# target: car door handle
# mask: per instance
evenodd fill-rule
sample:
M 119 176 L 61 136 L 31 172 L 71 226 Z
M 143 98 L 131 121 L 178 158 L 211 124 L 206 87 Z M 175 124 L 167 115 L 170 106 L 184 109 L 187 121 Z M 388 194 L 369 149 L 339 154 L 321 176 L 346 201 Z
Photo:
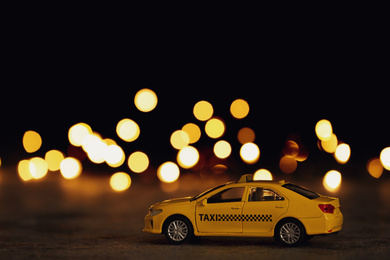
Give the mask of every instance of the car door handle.
M 275 208 L 285 208 L 285 206 L 283 205 L 279 205 L 275 206 Z
M 231 209 L 236 210 L 241 209 L 241 207 L 237 206 L 239 207 L 231 207 Z

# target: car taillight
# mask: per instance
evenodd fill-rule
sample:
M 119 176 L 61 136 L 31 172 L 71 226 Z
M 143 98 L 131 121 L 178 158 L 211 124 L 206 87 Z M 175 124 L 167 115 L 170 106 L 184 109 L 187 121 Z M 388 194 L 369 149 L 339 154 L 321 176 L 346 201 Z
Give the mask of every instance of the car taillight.
M 318 205 L 321 210 L 325 213 L 332 213 L 330 214 L 334 213 L 334 211 L 335 207 L 333 205 L 329 204 L 320 204 Z

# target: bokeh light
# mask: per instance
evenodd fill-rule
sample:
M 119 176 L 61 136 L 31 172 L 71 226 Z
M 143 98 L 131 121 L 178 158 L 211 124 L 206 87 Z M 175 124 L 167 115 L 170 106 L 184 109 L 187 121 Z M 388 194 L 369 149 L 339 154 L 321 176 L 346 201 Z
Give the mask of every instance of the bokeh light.
M 325 141 L 330 139 L 332 137 L 333 129 L 331 124 L 330 121 L 326 120 L 327 119 L 323 119 L 319 121 L 318 121 L 315 127 L 315 131 L 318 138 L 318 139 L 323 140 Z
M 257 162 L 260 156 L 260 150 L 258 146 L 256 144 L 252 143 L 246 143 L 241 147 L 240 151 L 240 155 L 243 161 L 249 164 L 253 164 Z
M 37 132 L 30 130 L 24 133 L 22 141 L 24 149 L 29 153 L 33 153 L 40 149 L 40 148 L 42 144 L 42 140 L 41 136 Z
M 296 142 L 291 140 L 287 140 L 285 143 L 284 148 L 283 146 L 282 152 L 286 157 L 295 158 L 297 155 L 298 157 L 299 151 L 300 151 L 299 146 Z
M 148 168 L 149 164 L 149 160 L 148 156 L 144 153 L 140 151 L 135 151 L 137 152 L 133 152 L 129 157 L 128 161 L 128 165 L 131 171 L 138 173 L 142 173 L 143 172 Z
M 129 175 L 127 173 L 123 172 L 117 172 L 110 177 L 110 184 L 111 188 L 115 191 L 120 192 L 127 190 L 130 187 L 131 183 L 131 179 Z
M 172 162 L 166 162 L 159 166 L 157 173 L 157 175 L 161 182 L 170 183 L 174 182 L 179 178 L 180 174 L 180 170 L 177 164 L 176 164 Z
M 336 150 L 338 144 L 338 140 L 336 135 L 333 132 L 331 136 L 328 140 L 321 140 L 321 145 L 324 151 L 328 153 L 334 153 Z
M 383 172 L 383 166 L 379 158 L 371 158 L 367 163 L 366 168 L 370 175 L 375 178 L 380 178 Z
M 30 171 L 29 164 L 30 166 L 30 161 L 25 159 L 26 160 L 21 160 L 18 165 L 18 173 L 20 178 L 24 181 L 28 181 L 32 179 L 33 179 L 33 177 Z
M 280 160 L 279 165 L 280 169 L 285 173 L 289 174 L 295 171 L 297 167 L 297 162 L 294 158 L 286 156 L 283 156 Z
M 196 118 L 201 121 L 205 121 L 210 119 L 212 116 L 214 111 L 213 106 L 208 102 L 203 100 L 196 103 L 193 109 L 193 113 Z
M 223 159 L 224 159 L 230 156 L 232 149 L 230 143 L 224 140 L 219 140 L 221 141 L 216 142 L 213 148 L 214 153 L 218 158 Z
M 201 131 L 199 127 L 195 124 L 193 123 L 189 123 L 185 125 L 184 125 L 182 129 L 182 131 L 186 132 L 188 134 L 189 138 L 189 143 L 191 144 L 195 143 L 200 139 L 201 135 Z
M 140 133 L 140 129 L 137 123 L 131 119 L 125 118 L 118 122 L 116 129 L 116 132 L 119 137 L 123 140 L 127 142 L 131 142 L 136 140 L 138 137 Z
M 210 118 L 212 119 L 208 120 L 205 126 L 205 131 L 207 135 L 211 138 L 215 138 L 213 139 L 219 138 L 224 134 L 225 130 L 225 125 L 223 121 L 221 119 L 217 118 Z
M 248 115 L 249 111 L 249 106 L 248 102 L 242 99 L 237 99 L 233 101 L 230 107 L 230 111 L 233 117 L 237 119 L 241 119 L 246 117 Z
M 344 143 L 338 145 L 334 154 L 334 156 L 338 163 L 343 164 L 345 164 L 349 159 L 351 154 L 351 150 L 349 145 Z
M 46 162 L 43 158 L 37 157 L 33 157 L 35 158 L 30 159 L 29 165 L 29 169 L 32 177 L 35 179 L 40 179 L 44 177 L 47 173 L 48 171 L 48 167 Z
M 199 153 L 197 149 L 195 147 L 191 146 L 187 146 L 179 151 L 177 155 L 177 161 L 179 165 L 183 168 L 187 169 L 191 168 L 195 166 L 199 160 Z
M 45 160 L 47 163 L 48 169 L 51 171 L 56 171 L 60 169 L 60 164 L 63 159 L 64 159 L 64 155 L 61 151 L 55 150 L 49 150 L 45 155 Z
M 72 179 L 76 178 L 81 174 L 82 170 L 82 166 L 80 162 L 76 158 L 70 157 L 66 157 L 60 164 L 60 171 L 62 176 L 66 179 Z
M 106 158 L 107 145 L 101 138 L 99 134 L 94 132 L 83 139 L 83 143 L 82 147 L 83 149 L 87 154 L 89 159 L 94 163 L 99 164 L 104 162 Z
M 331 170 L 326 173 L 323 179 L 323 184 L 326 189 L 327 190 L 331 192 L 337 192 L 340 187 L 342 179 L 341 173 L 335 170 Z
M 110 144 L 112 145 L 107 146 L 105 154 L 105 160 L 108 165 L 114 168 L 116 168 L 120 166 L 124 163 L 125 159 L 125 154 L 122 148 L 119 146 L 115 144 Z
M 82 146 L 84 138 L 91 134 L 92 134 L 92 130 L 90 126 L 88 124 L 84 123 L 81 122 L 74 125 L 69 129 L 68 134 L 68 138 L 70 143 L 75 146 L 78 147 Z
M 244 144 L 248 142 L 254 142 L 255 138 L 255 133 L 251 128 L 247 127 L 244 127 L 240 129 L 237 135 L 238 141 L 242 144 Z
M 265 169 L 260 169 L 258 170 L 254 173 L 253 180 L 273 180 L 273 178 L 271 172 Z
M 157 106 L 158 100 L 157 96 L 154 91 L 146 88 L 142 89 L 137 92 L 134 98 L 134 102 L 137 109 L 143 112 L 149 112 L 151 111 Z
M 189 136 L 188 135 L 185 131 L 179 130 L 175 130 L 177 131 L 173 132 L 170 138 L 170 142 L 173 147 L 178 150 L 182 149 L 188 145 L 190 140 Z
M 385 169 L 390 171 L 390 147 L 386 147 L 388 148 L 385 148 L 381 151 L 380 156 L 380 160 L 382 164 Z

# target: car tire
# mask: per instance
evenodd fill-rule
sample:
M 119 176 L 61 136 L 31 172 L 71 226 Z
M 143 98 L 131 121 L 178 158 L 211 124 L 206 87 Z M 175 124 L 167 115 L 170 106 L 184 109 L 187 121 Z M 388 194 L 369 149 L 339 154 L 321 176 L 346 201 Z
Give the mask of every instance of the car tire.
M 306 234 L 304 226 L 298 220 L 292 219 L 285 219 L 287 220 L 283 220 L 277 224 L 274 234 L 275 240 L 282 244 L 283 246 L 290 247 L 301 245 L 305 240 Z
M 172 244 L 182 244 L 188 242 L 192 238 L 193 234 L 193 229 L 192 225 L 189 220 L 184 217 L 180 216 L 174 216 L 167 219 L 164 224 L 163 231 L 168 241 Z

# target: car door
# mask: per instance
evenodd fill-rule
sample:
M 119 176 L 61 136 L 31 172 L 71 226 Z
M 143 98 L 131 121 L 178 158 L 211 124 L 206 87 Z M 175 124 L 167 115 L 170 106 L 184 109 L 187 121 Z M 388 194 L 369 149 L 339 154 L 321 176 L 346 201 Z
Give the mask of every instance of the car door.
M 245 204 L 242 212 L 243 230 L 244 233 L 261 233 L 270 232 L 276 220 L 278 220 L 287 210 L 288 204 L 288 200 L 276 192 L 274 189 L 265 187 L 250 187 L 248 194 L 248 198 Z
M 245 187 L 229 187 L 212 195 L 212 196 L 199 202 L 196 206 L 196 222 L 198 231 L 204 233 L 227 233 L 242 232 L 242 226 L 241 215 L 244 204 L 244 199 Z

